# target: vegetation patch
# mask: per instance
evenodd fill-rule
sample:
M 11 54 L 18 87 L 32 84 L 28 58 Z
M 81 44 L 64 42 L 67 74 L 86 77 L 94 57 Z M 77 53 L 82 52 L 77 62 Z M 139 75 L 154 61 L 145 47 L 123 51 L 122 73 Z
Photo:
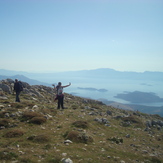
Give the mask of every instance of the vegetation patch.
M 44 123 L 48 120 L 46 118 L 42 117 L 33 117 L 29 122 L 34 124 L 38 124 L 39 125 Z
M 21 120 L 22 121 L 26 121 L 31 119 L 35 117 L 43 117 L 43 115 L 39 113 L 30 111 L 31 112 L 26 112 L 22 115 Z
M 92 143 L 93 141 L 93 139 L 90 135 L 89 137 L 86 133 L 80 132 L 82 133 L 75 131 L 71 131 L 67 133 L 66 139 L 68 139 L 74 142 L 79 143 Z
M 62 158 L 58 156 L 53 157 L 55 156 L 50 156 L 52 157 L 48 156 L 50 157 L 46 160 L 47 162 L 48 163 L 61 163 L 61 160 Z
M 11 106 L 18 109 L 24 108 L 24 105 L 21 103 L 11 103 Z M 26 105 L 25 104 L 25 106 L 26 106 Z
M 33 135 L 27 138 L 27 139 L 32 141 L 35 142 L 40 143 L 44 143 L 49 142 L 50 139 L 49 138 L 47 135 L 36 135 L 38 136 Z
M 24 131 L 18 129 L 14 129 L 14 130 L 9 131 L 4 134 L 4 137 L 9 138 L 19 137 L 24 135 Z
M 29 158 L 24 157 L 26 158 L 22 158 L 18 161 L 21 163 L 34 163 L 34 161 L 33 161 Z
M 1 119 L 0 122 L 0 127 L 5 127 L 6 129 L 9 125 L 10 121 L 7 119 Z
M 83 128 L 84 129 L 88 128 L 88 123 L 85 121 L 74 121 L 76 122 L 72 123 L 72 125 L 78 128 Z
M 10 160 L 18 158 L 18 155 L 16 153 L 7 151 L 0 151 L 0 160 Z
M 130 116 L 128 117 L 124 117 L 122 118 L 123 122 L 126 122 L 122 124 L 125 124 L 123 125 L 128 124 L 126 125 L 131 124 L 136 124 L 137 127 L 143 127 L 144 125 L 142 121 L 138 118 L 134 116 Z
M 107 140 L 114 142 L 117 144 L 123 143 L 123 139 L 122 138 L 112 137 L 107 139 Z
M 6 111 L 1 111 L 0 114 L 0 118 L 5 118 L 5 114 L 9 112 Z

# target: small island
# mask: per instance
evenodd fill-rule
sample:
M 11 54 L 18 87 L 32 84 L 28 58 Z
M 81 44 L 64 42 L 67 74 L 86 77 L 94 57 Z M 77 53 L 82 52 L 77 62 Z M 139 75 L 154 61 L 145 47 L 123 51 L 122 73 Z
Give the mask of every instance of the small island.
M 98 89 L 89 87 L 85 88 L 81 87 L 77 87 L 78 89 L 92 91 L 96 91 L 103 92 L 107 92 L 109 90 L 103 89 Z
M 163 102 L 163 98 L 161 98 L 154 93 L 152 92 L 145 92 L 136 91 L 132 92 L 127 92 L 119 94 L 118 94 L 115 96 L 113 97 L 121 99 L 128 101 L 132 103 L 150 103 Z

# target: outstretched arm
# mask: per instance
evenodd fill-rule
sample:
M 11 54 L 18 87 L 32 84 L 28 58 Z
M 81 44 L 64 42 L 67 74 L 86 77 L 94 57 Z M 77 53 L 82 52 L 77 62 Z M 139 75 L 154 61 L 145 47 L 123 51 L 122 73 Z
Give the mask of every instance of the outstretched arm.
M 70 81 L 69 84 L 69 85 L 62 86 L 63 88 L 67 87 L 71 85 Z

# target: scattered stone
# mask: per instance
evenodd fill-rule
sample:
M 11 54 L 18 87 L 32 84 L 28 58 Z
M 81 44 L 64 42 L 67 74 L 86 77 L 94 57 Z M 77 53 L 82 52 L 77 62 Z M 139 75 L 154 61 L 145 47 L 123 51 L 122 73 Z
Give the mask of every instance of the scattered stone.
M 61 163 L 73 163 L 73 161 L 69 158 L 65 159 L 64 157 L 61 161 L 63 162 Z
M 63 158 L 64 157 L 67 156 L 67 153 L 62 153 Z
M 125 161 L 121 160 L 120 163 L 125 163 Z
M 1 109 L 5 107 L 4 105 L 0 105 L 0 107 Z
M 130 138 L 130 134 L 128 134 L 127 133 L 126 138 Z
M 70 140 L 65 140 L 64 143 L 72 143 L 70 144 L 74 143 Z
M 94 121 L 96 121 L 100 123 L 106 124 L 111 123 L 105 118 L 95 118 Z

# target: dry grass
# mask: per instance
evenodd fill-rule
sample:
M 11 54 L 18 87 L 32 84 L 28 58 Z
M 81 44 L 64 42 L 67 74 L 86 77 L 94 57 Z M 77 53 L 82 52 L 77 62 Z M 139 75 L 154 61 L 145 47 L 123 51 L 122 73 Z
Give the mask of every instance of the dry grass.
M 0 131 L 0 162 L 8 161 L 9 162 L 15 161 L 22 163 L 36 163 L 40 162 L 45 163 L 59 163 L 62 158 L 71 158 L 76 163 L 118 163 L 122 160 L 128 163 L 144 162 L 145 163 L 159 163 L 163 158 L 162 154 L 163 148 L 162 137 L 163 131 L 153 127 L 150 132 L 144 132 L 144 126 L 145 116 L 141 117 L 134 115 L 130 117 L 124 118 L 118 120 L 113 118 L 113 116 L 124 114 L 125 111 L 100 104 L 100 103 L 89 100 L 85 103 L 83 99 L 81 98 L 65 94 L 67 98 L 65 101 L 65 105 L 68 109 L 62 110 L 64 111 L 53 109 L 57 107 L 57 103 L 49 102 L 38 97 L 34 100 L 30 97 L 20 96 L 22 103 L 18 104 L 13 103 L 14 97 L 10 96 L 7 103 L 0 102 L 6 108 L 0 112 L 0 125 L 7 127 L 1 130 Z M 96 118 L 101 118 L 103 117 L 108 119 L 110 126 L 106 126 L 93 120 Z M 91 110 L 85 109 L 85 106 L 92 107 L 100 112 L 100 114 L 94 115 L 89 115 L 90 111 Z M 7 113 L 11 114 L 12 113 L 21 112 L 18 116 L 5 118 L 5 114 Z M 129 122 L 132 124 L 127 127 L 122 126 L 121 122 Z M 112 116 L 104 114 L 108 109 L 112 112 Z M 72 141 L 72 143 L 66 144 L 63 142 L 68 139 Z M 148 154 L 152 154 L 157 152 L 158 156 L 152 157 Z M 35 105 L 39 106 L 36 110 L 31 108 Z M 8 128 L 10 124 L 16 124 L 12 128 Z M 51 100 L 51 96 L 47 94 L 46 98 Z M 142 153 L 143 150 L 147 150 L 147 153 Z M 129 133 L 130 138 L 125 137 Z M 11 108 L 7 108 L 10 103 Z M 131 110 L 129 113 L 132 114 Z M 66 156 L 62 155 L 65 153 Z

